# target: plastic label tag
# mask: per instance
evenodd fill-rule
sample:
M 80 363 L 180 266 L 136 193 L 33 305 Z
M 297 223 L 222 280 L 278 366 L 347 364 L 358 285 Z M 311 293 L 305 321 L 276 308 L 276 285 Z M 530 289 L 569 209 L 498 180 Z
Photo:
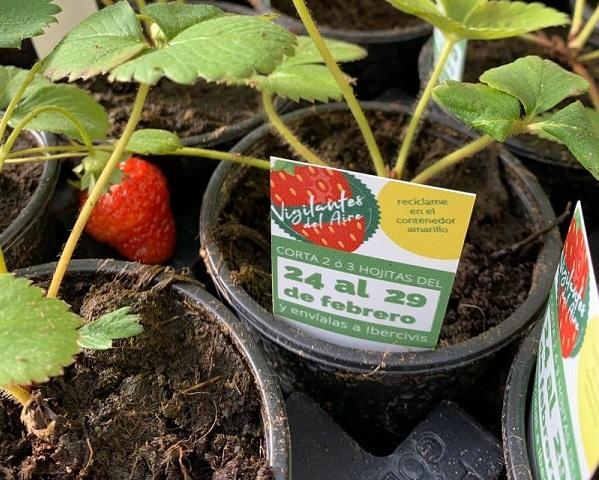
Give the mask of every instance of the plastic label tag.
M 555 479 L 586 480 L 591 478 L 599 465 L 599 364 L 599 299 L 581 207 L 579 202 L 569 230 L 547 307 L 537 360 L 536 375 L 532 401 L 532 427 L 538 479 Z
M 32 43 L 39 58 L 43 58 L 48 55 L 67 33 L 80 23 L 91 14 L 99 10 L 95 0 L 54 0 L 55 4 L 61 7 L 62 11 L 56 16 L 58 22 L 52 24 L 44 30 L 44 34 L 32 38 Z
M 317 337 L 340 345 L 376 351 L 399 351 L 435 348 L 441 328 L 475 200 L 475 195 L 374 176 L 271 157 L 271 214 L 273 285 L 273 312 Z
M 462 40 L 455 45 L 450 54 L 443 70 L 439 78 L 440 83 L 447 80 L 452 80 L 461 82 L 463 79 L 465 65 L 467 50 L 467 40 Z M 437 64 L 441 53 L 445 44 L 445 37 L 441 30 L 435 28 L 433 38 L 433 58 L 434 64 Z

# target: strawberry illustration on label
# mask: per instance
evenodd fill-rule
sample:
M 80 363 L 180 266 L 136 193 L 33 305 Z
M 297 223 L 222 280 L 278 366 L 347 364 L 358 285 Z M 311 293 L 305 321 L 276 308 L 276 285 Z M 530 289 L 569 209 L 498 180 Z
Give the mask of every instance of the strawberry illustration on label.
M 590 269 L 584 232 L 580 219 L 576 217 L 570 226 L 559 268 L 558 305 L 559 326 L 561 349 L 563 358 L 573 357 L 577 355 L 583 342 L 586 325 L 587 312 L 589 307 Z
M 347 172 L 308 165 L 295 165 L 278 161 L 270 173 L 270 182 L 272 207 L 271 212 L 277 224 L 285 231 L 294 238 L 327 248 L 351 252 L 355 251 L 369 239 L 378 229 L 380 217 L 379 207 L 375 197 L 361 181 Z

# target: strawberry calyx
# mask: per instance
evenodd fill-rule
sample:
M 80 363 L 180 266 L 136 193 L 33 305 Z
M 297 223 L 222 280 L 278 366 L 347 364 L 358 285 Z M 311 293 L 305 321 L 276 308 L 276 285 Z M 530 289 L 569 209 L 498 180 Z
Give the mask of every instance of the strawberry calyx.
M 89 155 L 81 160 L 81 163 L 71 170 L 76 174 L 77 179 L 69 182 L 73 187 L 82 191 L 91 191 L 95 185 L 106 165 L 112 153 L 108 152 L 96 150 L 93 156 Z M 123 171 L 117 167 L 112 174 L 107 189 L 114 185 L 121 184 L 123 177 Z

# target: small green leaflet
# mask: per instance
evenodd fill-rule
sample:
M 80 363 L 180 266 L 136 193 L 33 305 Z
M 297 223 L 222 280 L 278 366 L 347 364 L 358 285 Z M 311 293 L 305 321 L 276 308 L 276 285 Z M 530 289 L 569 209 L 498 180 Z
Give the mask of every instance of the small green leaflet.
M 168 40 L 172 40 L 177 35 L 186 29 L 200 22 L 213 18 L 226 15 L 223 11 L 216 7 L 211 5 L 191 5 L 176 3 L 165 3 L 163 4 L 155 3 L 147 6 L 143 12 L 152 18 L 160 28 Z
M 4 109 L 7 107 L 28 74 L 28 70 L 23 69 L 11 66 L 0 66 L 0 109 Z M 33 92 L 41 87 L 51 85 L 50 81 L 39 74 L 35 76 L 33 81 L 26 90 L 23 98 L 30 96 Z
M 90 94 L 75 86 L 62 84 L 51 84 L 36 89 L 18 105 L 9 122 L 11 126 L 15 126 L 28 114 L 37 108 L 44 106 L 55 106 L 66 110 L 77 118 L 93 140 L 105 139 L 109 129 L 108 115 L 104 109 Z M 27 130 L 42 130 L 67 135 L 80 141 L 82 140 L 76 128 L 67 118 L 59 113 L 51 112 L 46 112 L 41 114 L 28 123 Z
M 489 40 L 512 37 L 552 26 L 564 25 L 569 23 L 569 17 L 565 14 L 539 3 L 526 3 L 518 1 L 500 0 L 495 1 L 485 0 L 442 0 L 437 4 L 430 0 L 386 0 L 394 6 L 406 13 L 417 16 L 458 40 L 463 39 Z
M 183 147 L 181 141 L 177 135 L 169 131 L 157 129 L 141 129 L 134 132 L 127 146 L 127 151 L 143 154 L 164 154 L 176 151 L 178 149 Z
M 113 347 L 113 340 L 122 339 L 136 336 L 140 334 L 144 331 L 143 326 L 139 324 L 140 318 L 138 315 L 130 314 L 130 307 L 124 307 L 104 315 L 98 319 L 86 324 L 79 329 L 79 345 L 83 348 L 95 350 L 105 350 Z
M 323 60 L 312 40 L 308 37 L 298 37 L 298 46 L 293 56 L 287 56 L 268 76 L 256 75 L 246 82 L 250 86 L 297 101 L 301 100 L 326 102 L 332 99 L 339 100 L 343 97 L 337 83 L 325 65 Z M 350 43 L 332 40 L 327 40 L 326 44 L 336 61 L 341 62 L 355 61 L 365 57 L 368 53 L 359 46 Z
M 199 78 L 211 81 L 219 81 L 232 82 L 248 78 L 257 73 L 266 74 L 272 72 L 285 55 L 291 54 L 295 45 L 295 37 L 285 29 L 261 17 L 231 15 L 212 18 L 198 23 L 186 29 L 171 40 L 165 48 L 149 50 L 138 57 L 119 66 L 112 71 L 109 79 L 126 82 L 133 81 L 155 84 L 164 76 L 177 83 L 184 84 L 192 84 Z
M 55 15 L 61 12 L 60 7 L 52 3 L 52 0 L 0 0 L 0 18 L 2 27 L 0 30 L 0 48 L 20 48 L 22 40 L 36 36 L 42 33 L 49 24 L 57 22 Z
M 589 84 L 583 78 L 564 69 L 552 61 L 535 56 L 528 56 L 519 59 L 509 64 L 488 70 L 480 78 L 481 82 L 518 98 L 525 108 L 526 114 L 530 117 L 547 111 L 559 104 L 565 98 L 582 94 L 589 89 Z
M 433 97 L 438 104 L 469 126 L 483 131 L 498 141 L 503 141 L 507 138 L 514 123 L 520 119 L 520 103 L 517 99 L 510 95 L 485 85 L 479 84 L 460 83 L 453 81 L 449 81 L 434 88 Z
M 81 161 L 72 171 L 77 174 L 79 181 L 70 182 L 75 189 L 91 191 L 96 183 L 112 153 L 95 149 L 95 156 L 85 156 Z M 120 184 L 124 176 L 123 171 L 116 167 L 112 173 L 109 183 L 103 193 L 105 193 L 113 185 Z
M 77 329 L 83 323 L 79 316 L 70 311 L 70 306 L 60 300 L 47 298 L 44 291 L 26 279 L 16 277 L 10 274 L 0 274 L 0 386 L 11 384 L 27 385 L 33 382 L 45 382 L 51 377 L 62 375 L 63 368 L 73 363 L 74 357 L 80 350 L 77 340 L 79 336 Z
M 530 125 L 529 129 L 532 134 L 540 131 L 566 146 L 572 154 L 595 178 L 599 181 L 599 138 L 594 125 L 581 102 L 577 101 L 537 123 Z
M 117 66 L 134 57 L 149 47 L 144 38 L 140 24 L 131 6 L 125 1 L 120 1 L 113 5 L 102 9 L 91 15 L 80 24 L 67 34 L 45 61 L 45 74 L 54 81 L 67 76 L 70 81 L 80 78 L 87 78 L 103 73 L 107 73 Z

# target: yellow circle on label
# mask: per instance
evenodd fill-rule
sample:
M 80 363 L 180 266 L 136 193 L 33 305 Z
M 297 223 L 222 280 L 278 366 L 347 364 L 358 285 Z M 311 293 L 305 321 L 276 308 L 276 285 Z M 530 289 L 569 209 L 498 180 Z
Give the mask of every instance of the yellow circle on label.
M 378 199 L 381 210 L 381 227 L 387 236 L 398 245 L 408 251 L 429 258 L 448 260 L 459 259 L 468 227 L 475 199 L 474 195 L 427 187 L 417 184 L 390 182 L 379 193 Z
M 594 469 L 599 463 L 599 337 L 599 317 L 595 317 L 589 321 L 579 356 L 578 382 L 578 396 L 580 428 L 588 469 Z

